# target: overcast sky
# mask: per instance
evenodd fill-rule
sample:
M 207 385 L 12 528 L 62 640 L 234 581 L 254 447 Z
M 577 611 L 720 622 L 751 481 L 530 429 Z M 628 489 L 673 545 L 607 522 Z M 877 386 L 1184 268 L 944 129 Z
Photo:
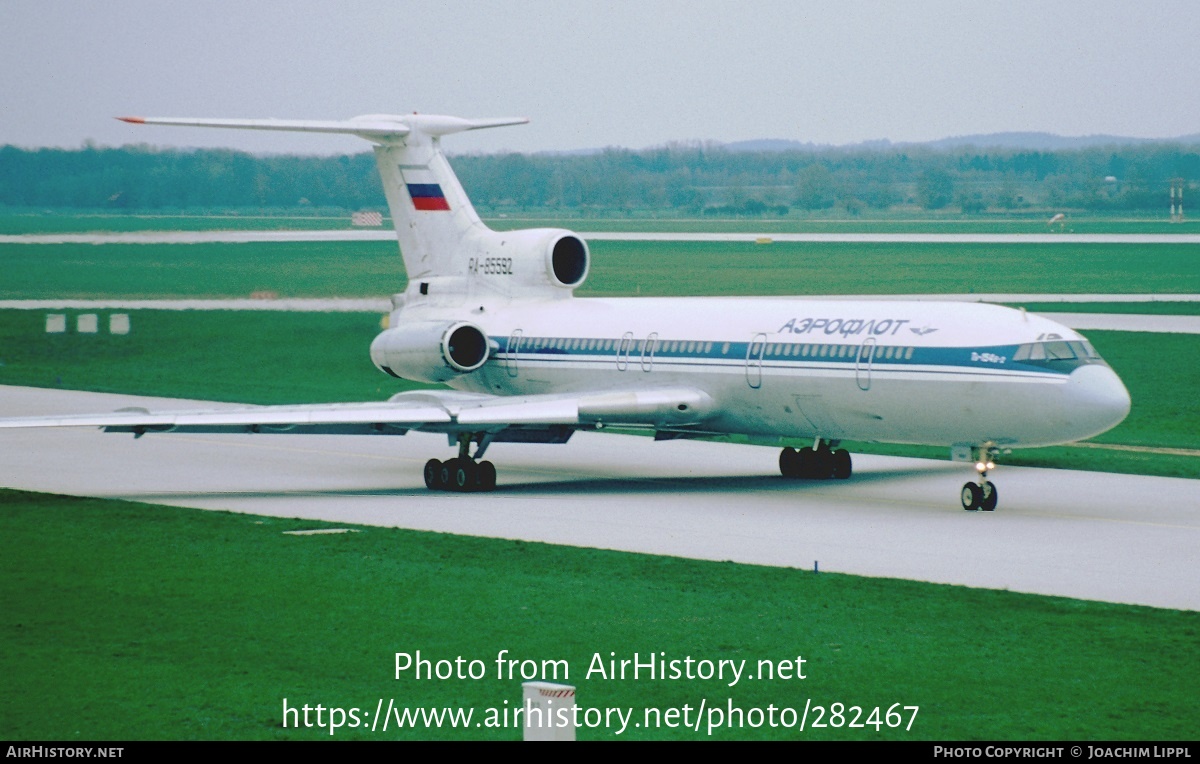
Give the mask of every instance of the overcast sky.
M 1200 54 L 1200 2 L 1099 0 L 1015 2 L 930 1 L 858 2 L 639 0 L 605 2 L 553 0 L 377 0 L 366 2 L 223 0 L 0 0 L 0 144 L 79 147 L 86 138 L 106 146 L 142 142 L 165 146 L 214 146 L 313 153 L 365 150 L 366 144 L 354 138 L 135 126 L 114 121 L 115 115 L 340 119 L 364 113 L 440 113 L 471 117 L 526 116 L 533 123 L 447 138 L 449 151 L 562 150 L 610 146 L 641 148 L 677 140 L 788 139 L 840 145 L 873 139 L 916 141 L 976 133 L 1016 131 L 1168 137 L 1200 132 Z

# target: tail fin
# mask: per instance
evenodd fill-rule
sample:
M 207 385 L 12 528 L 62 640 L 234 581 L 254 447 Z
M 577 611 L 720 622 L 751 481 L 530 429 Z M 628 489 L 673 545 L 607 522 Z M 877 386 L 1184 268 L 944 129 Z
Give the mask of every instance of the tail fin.
M 465 274 L 467 265 L 464 256 L 469 248 L 461 245 L 474 232 L 489 231 L 479 218 L 440 147 L 440 136 L 451 132 L 527 122 L 523 119 L 479 120 L 458 120 L 453 118 L 413 115 L 405 119 L 411 131 L 400 141 L 379 144 L 375 148 L 377 164 L 397 234 L 409 281 L 430 277 Z
M 127 123 L 349 134 L 374 142 L 377 163 L 395 226 L 410 286 L 402 299 L 427 304 L 452 304 L 468 299 L 560 298 L 569 297 L 588 275 L 590 255 L 585 241 L 566 229 L 533 229 L 494 233 L 479 218 L 440 148 L 440 137 L 453 133 L 529 122 L 526 118 L 466 119 L 456 117 L 414 114 L 410 115 L 366 115 L 343 121 L 196 119 L 121 117 Z
M 343 121 L 207 119 L 120 117 L 123 121 L 139 124 L 351 134 L 375 143 L 376 160 L 396 230 L 409 281 L 428 277 L 466 274 L 467 267 L 464 240 L 473 234 L 489 231 L 479 218 L 440 148 L 440 136 L 463 131 L 527 123 L 527 118 L 468 119 L 446 116 L 413 114 L 409 115 L 366 115 Z

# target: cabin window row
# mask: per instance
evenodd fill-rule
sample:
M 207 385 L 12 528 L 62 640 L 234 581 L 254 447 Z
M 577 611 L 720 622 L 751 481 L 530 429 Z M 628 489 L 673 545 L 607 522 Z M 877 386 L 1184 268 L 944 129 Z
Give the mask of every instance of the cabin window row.
M 813 358 L 857 358 L 863 345 L 798 344 L 789 343 L 769 343 L 764 352 L 764 358 L 785 358 L 790 357 Z M 914 347 L 875 346 L 873 360 L 912 360 Z
M 768 343 L 763 350 L 763 358 L 857 358 L 862 345 L 805 344 L 791 343 Z M 614 352 L 621 347 L 622 340 L 611 339 L 553 338 L 529 337 L 522 340 L 519 349 L 530 352 L 546 349 L 569 351 L 587 351 Z M 710 341 L 654 340 L 653 352 L 657 354 L 708 354 L 712 352 L 715 343 Z M 875 346 L 874 360 L 912 360 L 914 347 Z M 648 339 L 631 339 L 624 342 L 630 353 L 640 354 L 646 351 Z M 726 342 L 720 345 L 721 354 L 729 354 L 732 343 Z M 757 356 L 760 345 L 751 342 L 750 353 Z

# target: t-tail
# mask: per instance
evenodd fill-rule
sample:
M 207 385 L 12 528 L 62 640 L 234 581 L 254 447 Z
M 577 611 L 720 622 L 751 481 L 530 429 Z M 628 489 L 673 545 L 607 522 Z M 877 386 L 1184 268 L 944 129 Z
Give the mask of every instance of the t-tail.
M 525 118 L 468 119 L 449 116 L 414 114 L 410 115 L 365 115 L 342 121 L 255 119 L 207 119 L 120 117 L 123 121 L 142 124 L 327 133 L 356 135 L 375 144 L 377 164 L 394 224 L 409 283 L 402 303 L 412 306 L 423 304 L 449 305 L 464 302 L 569 296 L 586 279 L 590 258 L 586 242 L 565 229 L 530 229 L 507 232 L 494 232 L 481 221 L 439 145 L 443 136 L 463 131 L 527 123 Z

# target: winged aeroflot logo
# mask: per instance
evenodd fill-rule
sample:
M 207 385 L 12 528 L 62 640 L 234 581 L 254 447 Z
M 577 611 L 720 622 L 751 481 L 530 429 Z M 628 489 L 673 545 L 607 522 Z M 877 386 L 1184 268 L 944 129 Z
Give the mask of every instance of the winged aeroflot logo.
M 918 328 L 916 327 L 910 327 L 910 331 L 917 335 L 922 336 L 934 332 L 938 330 L 937 328 L 932 328 L 927 326 Z

